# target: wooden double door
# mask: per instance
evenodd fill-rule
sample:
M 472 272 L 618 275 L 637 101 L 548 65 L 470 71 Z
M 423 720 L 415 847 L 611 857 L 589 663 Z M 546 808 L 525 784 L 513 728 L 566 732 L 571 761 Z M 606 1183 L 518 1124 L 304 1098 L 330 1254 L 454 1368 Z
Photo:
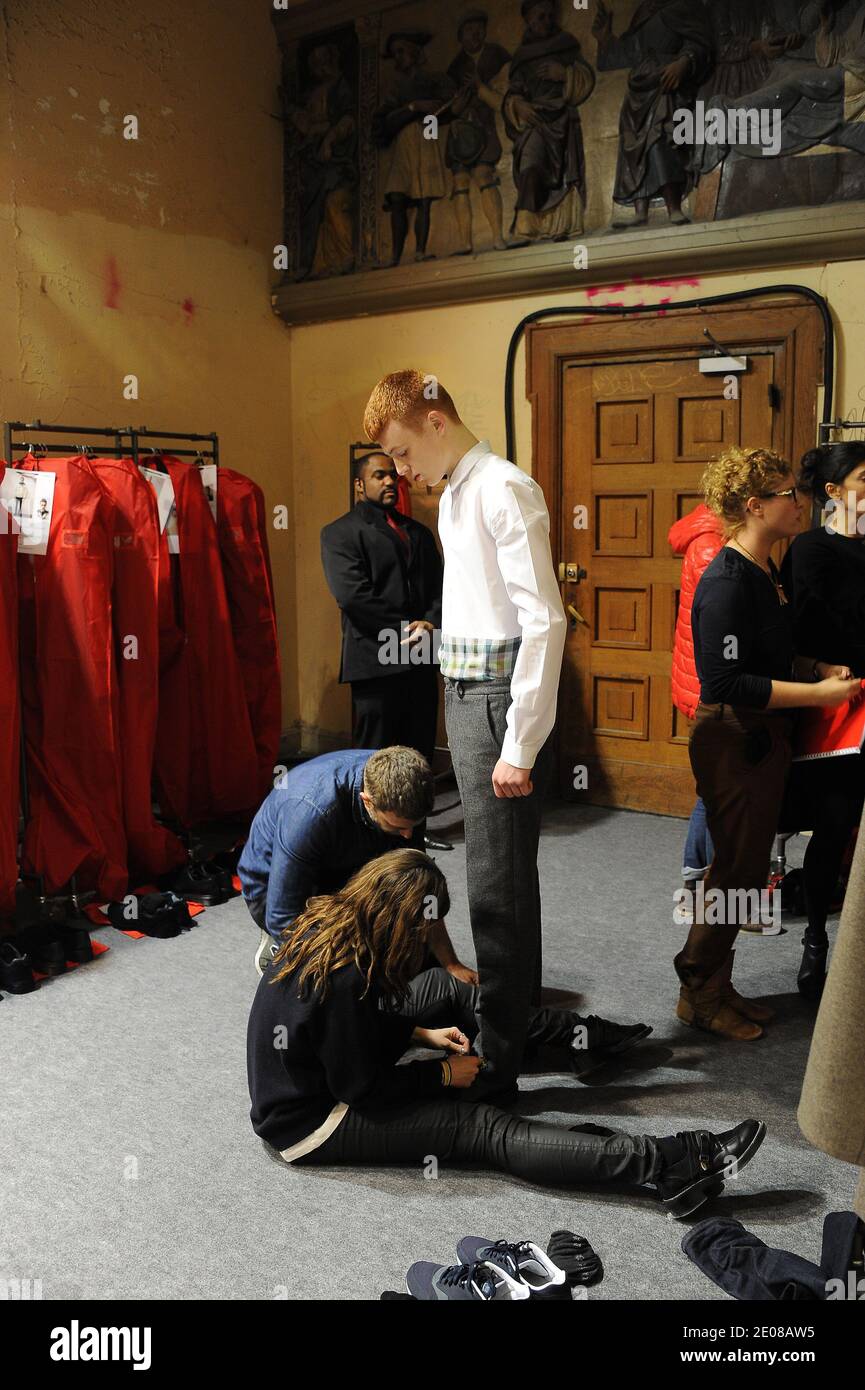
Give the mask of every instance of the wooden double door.
M 595 323 L 531 327 L 527 352 L 528 386 L 534 412 L 534 475 L 543 487 L 551 513 L 551 540 L 569 625 L 559 698 L 558 751 L 560 789 L 570 799 L 687 816 L 695 798 L 687 754 L 689 724 L 673 706 L 669 681 L 682 565 L 668 543 L 669 528 L 701 502 L 700 479 L 707 462 L 729 445 L 770 447 L 795 463 L 815 439 L 818 386 L 822 370 L 822 322 L 815 308 L 795 298 Z M 731 354 L 748 357 L 748 370 L 737 376 L 736 394 L 722 375 L 701 373 L 698 360 L 713 353 L 702 333 L 705 326 Z

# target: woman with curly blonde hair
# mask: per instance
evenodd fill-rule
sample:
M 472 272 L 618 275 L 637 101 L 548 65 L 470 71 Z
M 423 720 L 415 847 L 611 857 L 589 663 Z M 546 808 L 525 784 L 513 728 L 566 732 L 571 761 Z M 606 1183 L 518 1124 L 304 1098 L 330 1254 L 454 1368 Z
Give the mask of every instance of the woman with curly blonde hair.
M 844 679 L 813 662 L 794 658 L 791 610 L 770 552 L 777 542 L 790 539 L 801 529 L 802 505 L 790 464 L 768 449 L 730 448 L 708 466 L 702 479 L 706 504 L 721 520 L 727 541 L 701 577 L 693 601 L 692 626 L 700 695 L 689 751 L 699 795 L 705 804 L 715 855 L 695 902 L 693 926 L 674 964 L 681 984 L 677 1015 L 681 1022 L 737 1040 L 756 1040 L 772 1011 L 738 994 L 731 982 L 736 934 L 749 922 L 767 882 L 769 862 L 791 756 L 792 710 L 807 706 L 835 707 L 859 692 L 858 681 Z

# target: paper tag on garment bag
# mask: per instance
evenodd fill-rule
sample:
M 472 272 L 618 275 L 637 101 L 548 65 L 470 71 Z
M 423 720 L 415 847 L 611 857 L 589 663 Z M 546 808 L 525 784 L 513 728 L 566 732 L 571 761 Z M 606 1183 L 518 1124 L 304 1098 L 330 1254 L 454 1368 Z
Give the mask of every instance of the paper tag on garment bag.
M 200 465 L 199 471 L 203 487 L 215 522 L 217 521 L 217 493 L 218 483 L 217 479 L 218 469 L 215 464 Z
M 7 468 L 0 484 L 0 529 L 5 533 L 15 531 L 18 535 L 18 554 L 46 555 L 50 532 L 56 476 L 53 472 L 29 471 Z
M 144 478 L 150 483 L 156 493 L 160 531 L 167 534 L 168 548 L 170 553 L 178 554 L 180 549 L 174 489 L 171 477 L 166 473 L 139 465 L 139 470 Z

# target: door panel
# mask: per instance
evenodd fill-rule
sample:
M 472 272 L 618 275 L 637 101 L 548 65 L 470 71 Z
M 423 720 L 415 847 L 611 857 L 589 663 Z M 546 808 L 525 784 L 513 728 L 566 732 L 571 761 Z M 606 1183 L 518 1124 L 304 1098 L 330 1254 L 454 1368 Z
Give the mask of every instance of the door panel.
M 700 479 L 707 462 L 733 443 L 772 444 L 773 414 L 770 392 L 776 373 L 775 353 L 751 354 L 749 371 L 741 378 L 739 399 L 725 400 L 723 377 L 702 375 L 694 357 L 614 364 L 563 366 L 563 524 L 559 550 L 563 559 L 587 572 L 578 584 L 563 582 L 563 598 L 587 620 L 572 621 L 567 643 L 559 719 L 562 768 L 587 767 L 589 799 L 683 814 L 689 812 L 694 793 L 687 753 L 688 724 L 672 707 L 669 681 L 681 562 L 672 555 L 667 539 L 669 527 L 701 501 Z

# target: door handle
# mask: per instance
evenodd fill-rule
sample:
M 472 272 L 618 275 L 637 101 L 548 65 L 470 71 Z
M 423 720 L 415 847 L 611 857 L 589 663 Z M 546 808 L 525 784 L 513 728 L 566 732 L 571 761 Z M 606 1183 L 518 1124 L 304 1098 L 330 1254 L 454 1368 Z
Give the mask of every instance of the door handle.
M 587 578 L 587 571 L 574 562 L 560 562 L 558 569 L 559 581 L 578 584 L 583 580 Z
M 583 616 L 572 604 L 567 605 L 567 612 L 569 616 L 572 630 L 576 629 L 578 624 L 588 625 L 586 620 Z

